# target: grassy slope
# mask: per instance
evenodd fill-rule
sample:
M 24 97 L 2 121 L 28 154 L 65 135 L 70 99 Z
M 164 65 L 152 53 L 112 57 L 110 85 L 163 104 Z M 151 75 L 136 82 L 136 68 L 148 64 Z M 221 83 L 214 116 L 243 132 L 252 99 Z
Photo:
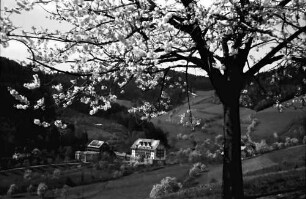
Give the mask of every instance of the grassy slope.
M 167 167 L 159 170 L 143 173 L 136 173 L 116 180 L 71 188 L 69 192 L 69 198 L 81 198 L 81 197 L 89 199 L 97 199 L 101 198 L 106 199 L 123 199 L 127 198 L 140 199 L 147 198 L 153 185 L 160 182 L 161 179 L 167 176 L 171 176 L 181 178 L 185 176 L 190 167 L 187 163 L 183 165 L 176 165 Z M 277 151 L 243 161 L 244 173 L 248 170 L 245 169 L 258 170 L 277 164 L 281 164 L 283 160 L 292 161 L 297 161 L 302 158 L 305 158 L 306 147 L 303 145 Z M 210 170 L 208 173 L 204 173 L 198 180 L 202 185 L 208 182 L 213 178 L 220 182 L 222 174 L 222 166 L 220 165 L 210 166 Z
M 272 136 L 275 131 L 279 136 L 298 136 L 298 134 L 304 134 L 305 136 L 305 128 L 304 130 L 302 129 L 295 133 L 293 133 L 297 135 L 292 135 L 293 132 L 289 132 L 290 128 L 296 125 L 303 125 L 303 120 L 305 120 L 306 116 L 306 109 L 300 109 L 294 110 L 293 108 L 289 108 L 287 109 L 283 112 L 278 112 L 276 108 L 271 107 L 256 113 L 255 117 L 259 119 L 259 124 L 256 128 L 254 133 L 253 134 L 254 139 L 257 140 L 264 138 L 268 139 L 268 138 Z
M 205 131 L 197 127 L 193 133 L 190 128 L 179 125 L 180 117 L 178 116 L 188 111 L 188 104 L 186 103 L 163 115 L 157 118 L 153 119 L 153 123 L 169 133 L 169 137 L 176 137 L 176 135 L 180 133 L 187 134 L 194 134 L 196 140 L 200 141 L 208 138 L 213 139 L 216 135 L 223 134 L 223 109 L 221 104 L 216 104 L 212 103 L 212 99 L 213 91 L 198 91 L 196 97 L 190 97 L 190 103 L 193 116 L 202 120 L 201 127 L 205 121 L 208 125 Z M 242 133 L 246 133 L 247 126 L 251 123 L 250 116 L 251 114 L 260 121 L 255 130 L 251 135 L 255 141 L 259 141 L 262 139 L 268 139 L 272 137 L 274 132 L 278 132 L 278 135 L 289 136 L 293 136 L 291 131 L 288 134 L 288 130 L 294 125 L 301 126 L 301 125 L 306 117 L 306 109 L 295 110 L 290 108 L 281 113 L 278 112 L 276 108 L 271 107 L 262 111 L 258 112 L 245 108 L 240 108 L 241 124 Z M 177 143 L 177 148 L 182 147 L 190 147 L 184 143 Z M 294 133 L 305 135 L 305 130 L 301 129 L 300 132 Z
M 243 161 L 243 172 L 246 176 L 246 174 L 258 171 L 267 169 L 272 167 L 279 166 L 281 167 L 283 164 L 287 164 L 289 168 L 294 168 L 296 164 L 299 165 L 304 164 L 305 167 L 305 161 L 306 145 L 301 145 L 276 151 L 259 156 L 254 158 L 248 159 Z M 222 180 L 222 165 L 211 167 L 209 172 L 202 175 L 197 181 L 202 184 L 210 183 L 213 178 L 219 182 Z

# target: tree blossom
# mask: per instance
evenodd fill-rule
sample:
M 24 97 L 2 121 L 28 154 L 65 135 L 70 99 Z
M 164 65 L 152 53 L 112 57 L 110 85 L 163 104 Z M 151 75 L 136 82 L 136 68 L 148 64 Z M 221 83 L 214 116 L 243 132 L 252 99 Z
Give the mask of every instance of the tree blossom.
M 32 90 L 40 87 L 40 80 L 37 74 L 34 74 L 33 77 L 34 78 L 33 82 L 29 83 L 25 83 L 23 86 L 28 89 Z
M 43 111 L 45 108 L 45 98 L 44 97 L 42 98 L 38 100 L 37 101 L 35 106 L 34 104 L 34 109 L 39 109 L 40 107 Z
M 67 125 L 62 123 L 62 121 L 60 120 L 56 120 L 55 122 L 54 120 L 54 125 L 59 128 L 63 129 L 67 128 Z
M 18 101 L 25 104 L 26 107 L 27 105 L 27 108 L 30 104 L 29 99 L 28 101 L 27 97 L 24 96 L 19 94 L 17 90 L 16 92 L 16 90 L 11 88 L 12 87 L 8 87 L 8 90 L 13 97 Z

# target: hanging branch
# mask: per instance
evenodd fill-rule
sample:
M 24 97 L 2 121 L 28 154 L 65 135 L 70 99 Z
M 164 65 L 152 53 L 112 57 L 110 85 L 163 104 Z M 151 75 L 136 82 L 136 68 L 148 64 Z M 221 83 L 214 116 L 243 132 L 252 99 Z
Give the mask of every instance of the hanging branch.
M 190 102 L 189 91 L 188 75 L 188 67 L 189 61 L 187 61 L 186 69 L 185 73 L 186 85 L 186 92 L 188 104 L 189 116 L 190 124 L 192 125 L 193 120 L 192 118 L 192 114 Z
M 159 109 L 161 108 L 161 101 L 163 90 L 164 90 L 166 77 L 170 69 L 168 68 L 167 68 L 164 73 L 164 75 L 162 79 L 160 92 L 159 96 L 157 100 Z

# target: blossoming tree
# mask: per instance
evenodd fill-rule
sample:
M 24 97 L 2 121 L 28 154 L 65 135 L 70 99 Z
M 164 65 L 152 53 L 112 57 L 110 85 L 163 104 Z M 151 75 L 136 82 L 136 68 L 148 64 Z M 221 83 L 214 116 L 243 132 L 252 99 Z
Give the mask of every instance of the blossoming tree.
M 30 60 L 40 69 L 46 71 L 50 70 L 69 74 L 75 76 L 76 80 L 71 81 L 71 87 L 67 90 L 61 89 L 59 84 L 58 94 L 53 96 L 58 105 L 68 106 L 83 93 L 80 101 L 90 105 L 91 109 L 90 114 L 94 114 L 99 110 L 106 110 L 116 98 L 110 87 L 104 84 L 106 80 L 110 80 L 121 88 L 121 93 L 130 81 L 135 81 L 140 88 L 144 90 L 159 86 L 161 93 L 157 104 L 143 103 L 142 107 L 136 107 L 130 111 L 142 111 L 145 117 L 152 117 L 159 113 L 161 107 L 167 108 L 168 96 L 164 91 L 166 86 L 174 86 L 167 84 L 169 69 L 184 68 L 187 77 L 190 68 L 204 71 L 209 77 L 224 107 L 224 150 L 223 173 L 223 198 L 243 198 L 243 185 L 240 146 L 241 135 L 239 109 L 239 102 L 240 94 L 245 85 L 264 67 L 271 64 L 278 67 L 293 66 L 287 63 L 302 59 L 302 54 L 305 53 L 306 33 L 305 18 L 306 8 L 305 1 L 273 0 L 216 0 L 209 6 L 205 6 L 201 1 L 185 0 L 160 1 L 148 0 L 65 0 L 59 1 L 37 0 L 17 0 L 18 7 L 11 9 L 4 8 L 6 13 L 20 13 L 31 10 L 36 5 L 41 5 L 46 9 L 53 7 L 47 11 L 50 19 L 60 22 L 66 27 L 59 30 L 40 29 L 34 26 L 31 31 L 21 31 L 12 24 L 8 15 L 2 16 L 1 43 L 5 48 L 10 40 L 15 40 L 24 44 L 31 54 Z M 71 70 L 60 69 L 54 66 L 64 63 L 71 66 Z M 29 106 L 29 102 L 22 98 L 26 102 L 25 106 Z M 34 75 L 35 82 L 39 82 Z

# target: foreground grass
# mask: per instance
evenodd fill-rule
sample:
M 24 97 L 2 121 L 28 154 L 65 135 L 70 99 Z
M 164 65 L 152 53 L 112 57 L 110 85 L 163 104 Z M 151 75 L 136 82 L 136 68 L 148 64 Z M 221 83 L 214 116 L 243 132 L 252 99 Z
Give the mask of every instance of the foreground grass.
M 262 175 L 253 176 L 245 177 L 244 182 L 244 190 L 246 198 L 256 198 L 264 196 L 275 195 L 281 193 L 285 193 L 295 191 L 304 190 L 306 185 L 305 180 L 305 167 L 286 171 L 273 172 Z M 183 190 L 179 192 L 170 194 L 162 198 L 164 199 L 172 199 L 203 198 L 213 199 L 217 198 L 221 198 L 221 190 L 222 186 L 221 183 L 210 184 L 202 185 L 188 189 Z

